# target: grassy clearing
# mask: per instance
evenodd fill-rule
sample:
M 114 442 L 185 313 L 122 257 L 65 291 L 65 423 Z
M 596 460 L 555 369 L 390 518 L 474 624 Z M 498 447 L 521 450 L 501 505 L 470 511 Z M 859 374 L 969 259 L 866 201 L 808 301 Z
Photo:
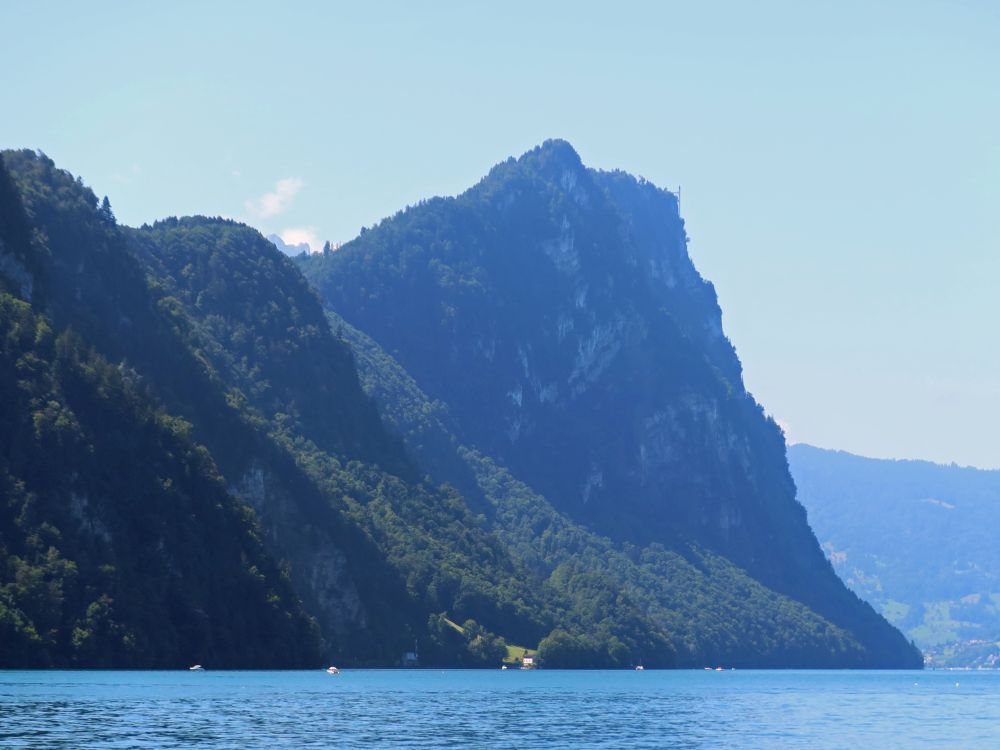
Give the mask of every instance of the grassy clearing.
M 536 651 L 521 646 L 508 644 L 507 647 L 507 655 L 503 660 L 505 664 L 520 664 L 522 659 L 526 654 L 530 656 L 536 655 Z
M 448 618 L 444 618 L 446 623 L 455 630 L 459 633 L 464 635 L 464 628 Z
M 508 644 L 506 647 L 507 651 L 507 655 L 503 660 L 503 664 L 514 665 L 520 665 L 522 659 L 525 654 L 534 656 L 537 652 L 522 646 Z M 447 618 L 443 618 L 448 625 L 459 633 L 464 635 L 464 628 L 455 622 Z
M 898 625 L 906 618 L 911 609 L 910 605 L 894 600 L 889 600 L 883 605 L 882 610 L 883 615 L 891 622 Z

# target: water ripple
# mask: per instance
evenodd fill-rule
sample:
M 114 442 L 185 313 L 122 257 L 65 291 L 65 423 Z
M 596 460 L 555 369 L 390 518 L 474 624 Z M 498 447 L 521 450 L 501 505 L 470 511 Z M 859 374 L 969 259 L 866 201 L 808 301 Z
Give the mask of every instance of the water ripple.
M 316 672 L 0 672 L 0 748 L 202 748 L 212 750 L 244 748 L 565 748 L 801 748 L 811 750 L 848 747 L 993 748 L 1000 744 L 1000 675 L 991 673 L 954 674 L 890 672 L 540 672 L 348 670 L 337 676 Z

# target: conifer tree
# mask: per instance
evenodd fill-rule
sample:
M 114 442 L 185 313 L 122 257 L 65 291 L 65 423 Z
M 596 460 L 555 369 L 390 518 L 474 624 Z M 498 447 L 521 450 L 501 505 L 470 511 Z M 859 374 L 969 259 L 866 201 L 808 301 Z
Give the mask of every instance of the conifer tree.
M 108 196 L 103 197 L 100 207 L 100 212 L 105 221 L 112 225 L 116 225 L 116 218 L 112 210 Z

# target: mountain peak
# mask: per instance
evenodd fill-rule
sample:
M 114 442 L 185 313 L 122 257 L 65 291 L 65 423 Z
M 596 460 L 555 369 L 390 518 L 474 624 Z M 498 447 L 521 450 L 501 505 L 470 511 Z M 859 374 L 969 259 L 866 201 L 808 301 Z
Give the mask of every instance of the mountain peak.
M 568 194 L 573 194 L 577 202 L 584 204 L 587 200 L 585 184 L 590 184 L 589 171 L 572 145 L 567 141 L 560 139 L 549 139 L 516 157 L 510 157 L 494 166 L 486 176 L 477 185 L 470 189 L 469 194 L 478 194 L 485 189 L 488 193 L 526 178 L 549 185 Z
M 521 160 L 534 156 L 538 157 L 547 161 L 557 161 L 569 166 L 582 166 L 582 161 L 578 153 L 568 141 L 558 138 L 546 140 L 541 144 L 522 155 Z
M 517 161 L 520 165 L 531 168 L 546 177 L 564 181 L 567 174 L 579 174 L 587 170 L 578 153 L 569 142 L 561 139 L 550 139 L 545 141 L 540 145 L 522 155 Z
M 285 241 L 279 234 L 272 234 L 267 235 L 267 239 L 278 248 L 277 249 L 286 255 L 293 256 L 299 255 L 303 253 L 310 254 L 311 248 L 308 242 L 294 243 Z

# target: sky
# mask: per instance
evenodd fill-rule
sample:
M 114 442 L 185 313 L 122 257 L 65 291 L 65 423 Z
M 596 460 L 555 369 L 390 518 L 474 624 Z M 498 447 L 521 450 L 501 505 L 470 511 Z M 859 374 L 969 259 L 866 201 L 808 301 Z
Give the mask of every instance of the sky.
M 426 197 L 460 193 L 500 161 L 552 137 L 567 138 L 590 167 L 624 169 L 670 189 L 680 186 L 692 258 L 719 293 L 726 331 L 744 363 L 746 385 L 784 428 L 788 439 L 877 457 L 916 458 L 990 468 L 1000 466 L 1000 4 L 993 2 L 581 2 L 68 3 L 3 0 L 0 4 L 0 147 L 37 147 L 109 199 L 120 221 L 130 224 L 193 213 L 234 217 L 293 243 L 347 242 L 363 227 Z

